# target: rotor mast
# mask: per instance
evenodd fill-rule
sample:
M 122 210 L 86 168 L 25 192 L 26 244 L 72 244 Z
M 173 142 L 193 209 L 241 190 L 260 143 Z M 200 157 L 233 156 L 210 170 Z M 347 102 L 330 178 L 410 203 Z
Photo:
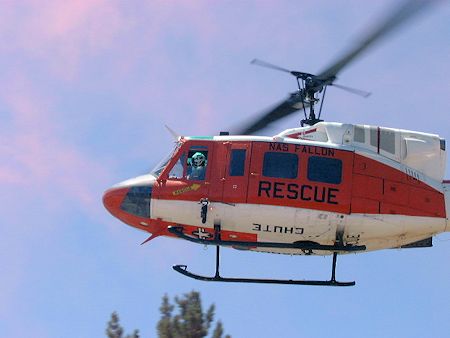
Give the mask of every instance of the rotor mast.
M 326 90 L 327 85 L 332 84 L 334 77 L 325 81 L 320 80 L 313 76 L 309 76 L 304 80 L 302 80 L 303 87 L 299 87 L 299 93 L 303 98 L 303 106 L 305 117 L 306 118 L 301 120 L 301 126 L 307 125 L 311 126 L 319 122 L 324 121 L 320 119 L 323 106 Z M 320 100 L 321 102 L 318 115 L 316 118 L 315 110 L 315 106 Z M 316 95 L 321 93 L 323 93 L 321 99 L 317 98 Z M 307 105 L 309 108 L 309 114 L 307 117 L 306 110 Z M 297 77 L 297 83 L 300 83 L 298 79 Z

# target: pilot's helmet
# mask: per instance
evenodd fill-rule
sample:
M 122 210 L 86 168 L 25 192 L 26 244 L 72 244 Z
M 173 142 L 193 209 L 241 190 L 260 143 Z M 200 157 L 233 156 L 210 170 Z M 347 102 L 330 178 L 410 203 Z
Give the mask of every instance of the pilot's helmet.
M 196 152 L 192 157 L 192 163 L 194 167 L 196 167 L 205 166 L 206 162 L 206 158 L 205 155 L 200 152 Z

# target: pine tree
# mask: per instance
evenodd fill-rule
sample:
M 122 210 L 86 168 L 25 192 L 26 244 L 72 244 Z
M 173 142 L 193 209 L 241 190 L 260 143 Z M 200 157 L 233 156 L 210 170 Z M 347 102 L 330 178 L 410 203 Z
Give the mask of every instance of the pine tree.
M 107 325 L 106 331 L 106 335 L 110 338 L 122 338 L 123 333 L 123 329 L 120 325 L 119 322 L 119 318 L 116 312 L 111 313 L 111 318 Z
M 158 337 L 163 338 L 174 338 L 172 322 L 172 312 L 174 308 L 174 306 L 169 303 L 169 299 L 166 293 L 163 297 L 163 300 L 160 308 L 159 309 L 161 313 L 161 318 L 157 326 Z
M 216 327 L 213 333 L 212 338 L 222 338 L 223 332 L 223 326 L 221 322 L 222 321 L 218 321 L 216 325 Z
M 215 330 L 214 330 L 211 338 L 222 338 L 223 332 L 224 334 L 223 326 L 222 322 L 219 320 L 216 324 Z M 224 338 L 231 338 L 231 336 L 226 334 Z
M 111 318 L 107 325 L 106 332 L 106 334 L 108 338 L 123 338 L 123 331 L 124 331 L 119 322 L 119 318 L 118 313 L 114 312 L 111 314 Z M 139 331 L 135 330 L 131 335 L 128 335 L 124 338 L 139 338 Z
M 211 305 L 204 314 L 202 307 L 200 293 L 193 291 L 180 298 L 175 296 L 175 302 L 180 313 L 173 316 L 172 313 L 175 307 L 169 303 L 168 295 L 164 295 L 160 309 L 161 314 L 161 318 L 157 326 L 159 338 L 202 338 L 207 336 L 212 323 L 214 320 L 215 305 Z M 223 327 L 220 321 L 216 325 L 212 338 L 222 338 L 223 332 Z M 228 334 L 225 338 L 231 338 Z

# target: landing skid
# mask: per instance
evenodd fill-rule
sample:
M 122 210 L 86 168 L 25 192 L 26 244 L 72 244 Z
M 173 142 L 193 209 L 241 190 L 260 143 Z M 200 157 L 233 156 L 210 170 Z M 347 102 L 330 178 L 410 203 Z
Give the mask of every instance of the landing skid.
M 209 277 L 195 274 L 187 270 L 187 265 L 176 265 L 172 267 L 176 271 L 190 278 L 203 281 L 216 282 L 223 282 L 246 283 L 275 284 L 294 285 L 300 285 L 323 286 L 354 286 L 356 281 L 346 282 L 341 282 L 334 280 L 320 281 L 322 280 L 294 280 L 272 279 L 241 278 L 228 278 L 219 276 Z
M 219 268 L 220 266 L 220 246 L 216 244 L 216 254 L 215 275 L 211 277 L 199 275 L 191 272 L 187 270 L 187 265 L 174 265 L 172 269 L 190 278 L 198 280 L 214 282 L 223 282 L 246 283 L 276 284 L 323 286 L 354 286 L 356 281 L 346 282 L 338 282 L 335 277 L 337 258 L 337 252 L 333 252 L 332 270 L 331 279 L 322 281 L 320 280 L 297 280 L 271 279 L 249 278 L 229 278 L 220 276 Z M 221 242 L 220 237 L 220 224 L 215 227 L 215 235 L 214 242 Z M 179 229 L 171 228 L 169 231 L 178 235 L 183 232 Z M 186 235 L 178 237 L 183 237 Z

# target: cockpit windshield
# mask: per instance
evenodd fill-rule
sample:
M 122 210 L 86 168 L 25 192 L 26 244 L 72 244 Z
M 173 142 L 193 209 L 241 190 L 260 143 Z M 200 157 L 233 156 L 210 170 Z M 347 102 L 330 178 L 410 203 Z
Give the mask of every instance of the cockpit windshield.
M 161 173 L 165 168 L 171 159 L 175 154 L 180 147 L 182 143 L 181 142 L 177 142 L 175 145 L 174 149 L 170 152 L 170 154 L 166 156 L 163 160 L 158 163 L 152 171 L 151 169 L 151 174 L 155 176 L 157 178 L 159 177 Z

